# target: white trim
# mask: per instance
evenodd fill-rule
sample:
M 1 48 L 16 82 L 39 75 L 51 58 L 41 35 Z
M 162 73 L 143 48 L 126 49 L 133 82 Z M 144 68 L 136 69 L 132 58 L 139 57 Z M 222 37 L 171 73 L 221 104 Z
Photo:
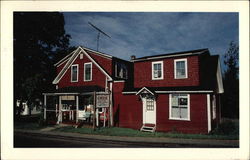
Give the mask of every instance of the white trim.
M 70 67 L 77 57 L 78 53 L 79 55 L 79 50 L 80 48 L 78 47 L 70 58 L 64 66 L 63 68 L 56 77 L 53 81 L 52 84 L 57 84 L 65 74 Z
M 172 98 L 172 94 L 169 94 L 169 120 L 176 120 L 187 121 L 191 121 L 190 118 L 190 94 L 186 94 L 187 96 L 188 101 L 187 106 L 187 118 L 180 118 L 172 117 L 171 112 L 172 114 L 172 102 L 171 104 Z
M 200 90 L 202 91 L 154 91 L 157 93 L 213 93 L 213 91 L 211 90 L 202 90 L 204 91 Z
M 77 50 L 79 48 L 76 49 L 69 54 L 67 55 L 59 61 L 53 65 L 56 66 L 58 67 L 70 58 L 70 55 L 71 57 L 73 53 L 74 54 Z
M 187 62 L 187 58 L 182 58 L 184 59 L 175 59 L 174 62 L 174 78 L 177 79 L 184 79 L 188 78 L 188 71 L 187 66 L 188 68 Z M 175 77 L 177 76 L 176 73 L 176 63 L 179 62 L 180 62 L 183 61 L 185 62 L 185 76 L 183 77 Z
M 135 92 L 121 92 L 124 94 L 136 94 L 138 92 L 133 91 Z
M 113 56 L 99 52 L 88 48 L 86 48 L 82 46 L 81 47 L 81 48 L 92 52 L 97 55 L 103 56 L 103 57 L 111 59 Z
M 168 55 L 156 57 L 152 57 L 140 59 L 131 60 L 131 62 L 135 62 L 149 60 L 159 59 L 173 57 L 187 56 L 192 55 L 197 55 L 203 53 L 204 53 L 204 51 L 207 51 L 205 50 L 203 51 L 198 52 L 194 53 L 186 53 L 175 55 Z
M 125 82 L 125 80 L 115 80 L 113 81 L 114 83 Z
M 75 52 L 70 58 L 67 63 L 66 63 L 64 67 L 57 76 L 52 83 L 55 84 L 57 84 L 65 74 L 68 69 L 76 59 L 80 53 L 84 53 L 99 69 L 107 76 L 109 80 L 113 80 L 106 71 L 95 62 L 95 60 L 90 57 L 86 51 L 79 46 Z
M 78 78 L 79 70 L 79 65 L 78 64 L 75 64 L 71 65 L 71 82 L 78 82 Z M 77 68 L 77 79 L 74 81 L 72 80 L 73 76 L 73 71 L 72 70 L 74 69 L 72 68 L 76 66 Z
M 154 95 L 154 93 L 150 91 L 150 90 L 145 87 L 143 87 L 143 88 L 139 90 L 136 94 L 137 95 L 144 90 L 147 90 L 150 94 Z
M 206 90 L 202 91 L 155 91 L 155 93 L 157 93 L 161 94 L 162 92 L 162 94 L 167 93 L 213 93 L 213 91 L 211 90 L 204 91 Z M 131 91 L 127 91 L 125 92 L 121 92 L 124 94 L 135 94 L 138 92 L 134 91 L 129 92 Z
M 211 109 L 210 106 L 211 108 L 210 103 L 210 94 L 207 94 L 207 115 L 208 129 L 208 134 L 211 130 Z
M 92 81 L 92 62 L 87 62 L 89 63 L 84 63 L 84 81 Z M 90 79 L 88 80 L 86 80 L 86 73 L 85 75 L 86 71 L 85 68 L 86 70 L 85 66 L 90 64 Z
M 154 61 L 156 62 L 152 62 L 151 68 L 152 80 L 160 80 L 164 79 L 164 70 L 163 61 Z M 154 64 L 161 64 L 161 77 L 157 78 L 154 77 Z
M 80 47 L 82 49 L 83 53 L 85 53 L 86 56 L 99 68 L 108 78 L 108 80 L 113 80 L 110 76 L 100 65 L 96 63 L 96 61 L 90 56 L 89 55 L 85 50 Z

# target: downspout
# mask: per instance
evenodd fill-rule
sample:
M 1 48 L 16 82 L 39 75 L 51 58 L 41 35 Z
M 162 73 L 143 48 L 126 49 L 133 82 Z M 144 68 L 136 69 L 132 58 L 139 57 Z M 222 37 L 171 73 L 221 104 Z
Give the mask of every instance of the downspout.
M 113 95 L 113 83 L 111 80 L 110 85 L 110 126 L 113 127 L 113 97 L 112 99 Z

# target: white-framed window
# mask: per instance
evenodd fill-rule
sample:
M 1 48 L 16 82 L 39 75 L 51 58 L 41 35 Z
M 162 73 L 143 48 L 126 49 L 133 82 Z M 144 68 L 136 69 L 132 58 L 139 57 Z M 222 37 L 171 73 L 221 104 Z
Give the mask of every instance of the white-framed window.
M 188 78 L 187 65 L 187 59 L 176 59 L 178 60 L 174 60 L 174 71 L 175 79 L 181 79 Z
M 115 65 L 115 77 L 120 78 L 127 79 L 128 75 L 127 66 L 126 65 L 122 63 L 116 62 Z
M 188 94 L 170 94 L 169 97 L 169 119 L 176 120 L 190 120 L 190 95 Z
M 75 64 L 71 66 L 71 82 L 78 82 L 78 64 Z
M 163 79 L 163 61 L 159 61 L 155 62 L 152 62 L 152 80 L 158 80 Z
M 90 63 L 84 63 L 84 81 L 92 81 L 92 62 L 88 62 Z

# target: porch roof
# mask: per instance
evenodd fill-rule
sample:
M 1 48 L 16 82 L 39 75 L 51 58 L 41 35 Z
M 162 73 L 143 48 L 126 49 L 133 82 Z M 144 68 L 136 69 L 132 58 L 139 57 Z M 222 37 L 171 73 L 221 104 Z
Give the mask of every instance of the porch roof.
M 46 93 L 45 94 L 49 93 L 60 94 L 76 94 L 87 93 L 96 91 L 97 92 L 104 92 L 105 90 L 104 88 L 96 85 L 92 86 L 73 86 L 61 88 L 49 91 Z

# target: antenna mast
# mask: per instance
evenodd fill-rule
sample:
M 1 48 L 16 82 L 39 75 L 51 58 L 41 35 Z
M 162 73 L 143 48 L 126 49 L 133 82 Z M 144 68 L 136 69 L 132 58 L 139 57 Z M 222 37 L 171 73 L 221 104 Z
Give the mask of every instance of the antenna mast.
M 99 48 L 99 44 L 100 34 L 101 33 L 106 36 L 110 38 L 111 38 L 111 37 L 100 29 L 91 23 L 89 21 L 88 24 L 92 26 L 94 29 L 98 31 L 97 38 L 97 52 Z

